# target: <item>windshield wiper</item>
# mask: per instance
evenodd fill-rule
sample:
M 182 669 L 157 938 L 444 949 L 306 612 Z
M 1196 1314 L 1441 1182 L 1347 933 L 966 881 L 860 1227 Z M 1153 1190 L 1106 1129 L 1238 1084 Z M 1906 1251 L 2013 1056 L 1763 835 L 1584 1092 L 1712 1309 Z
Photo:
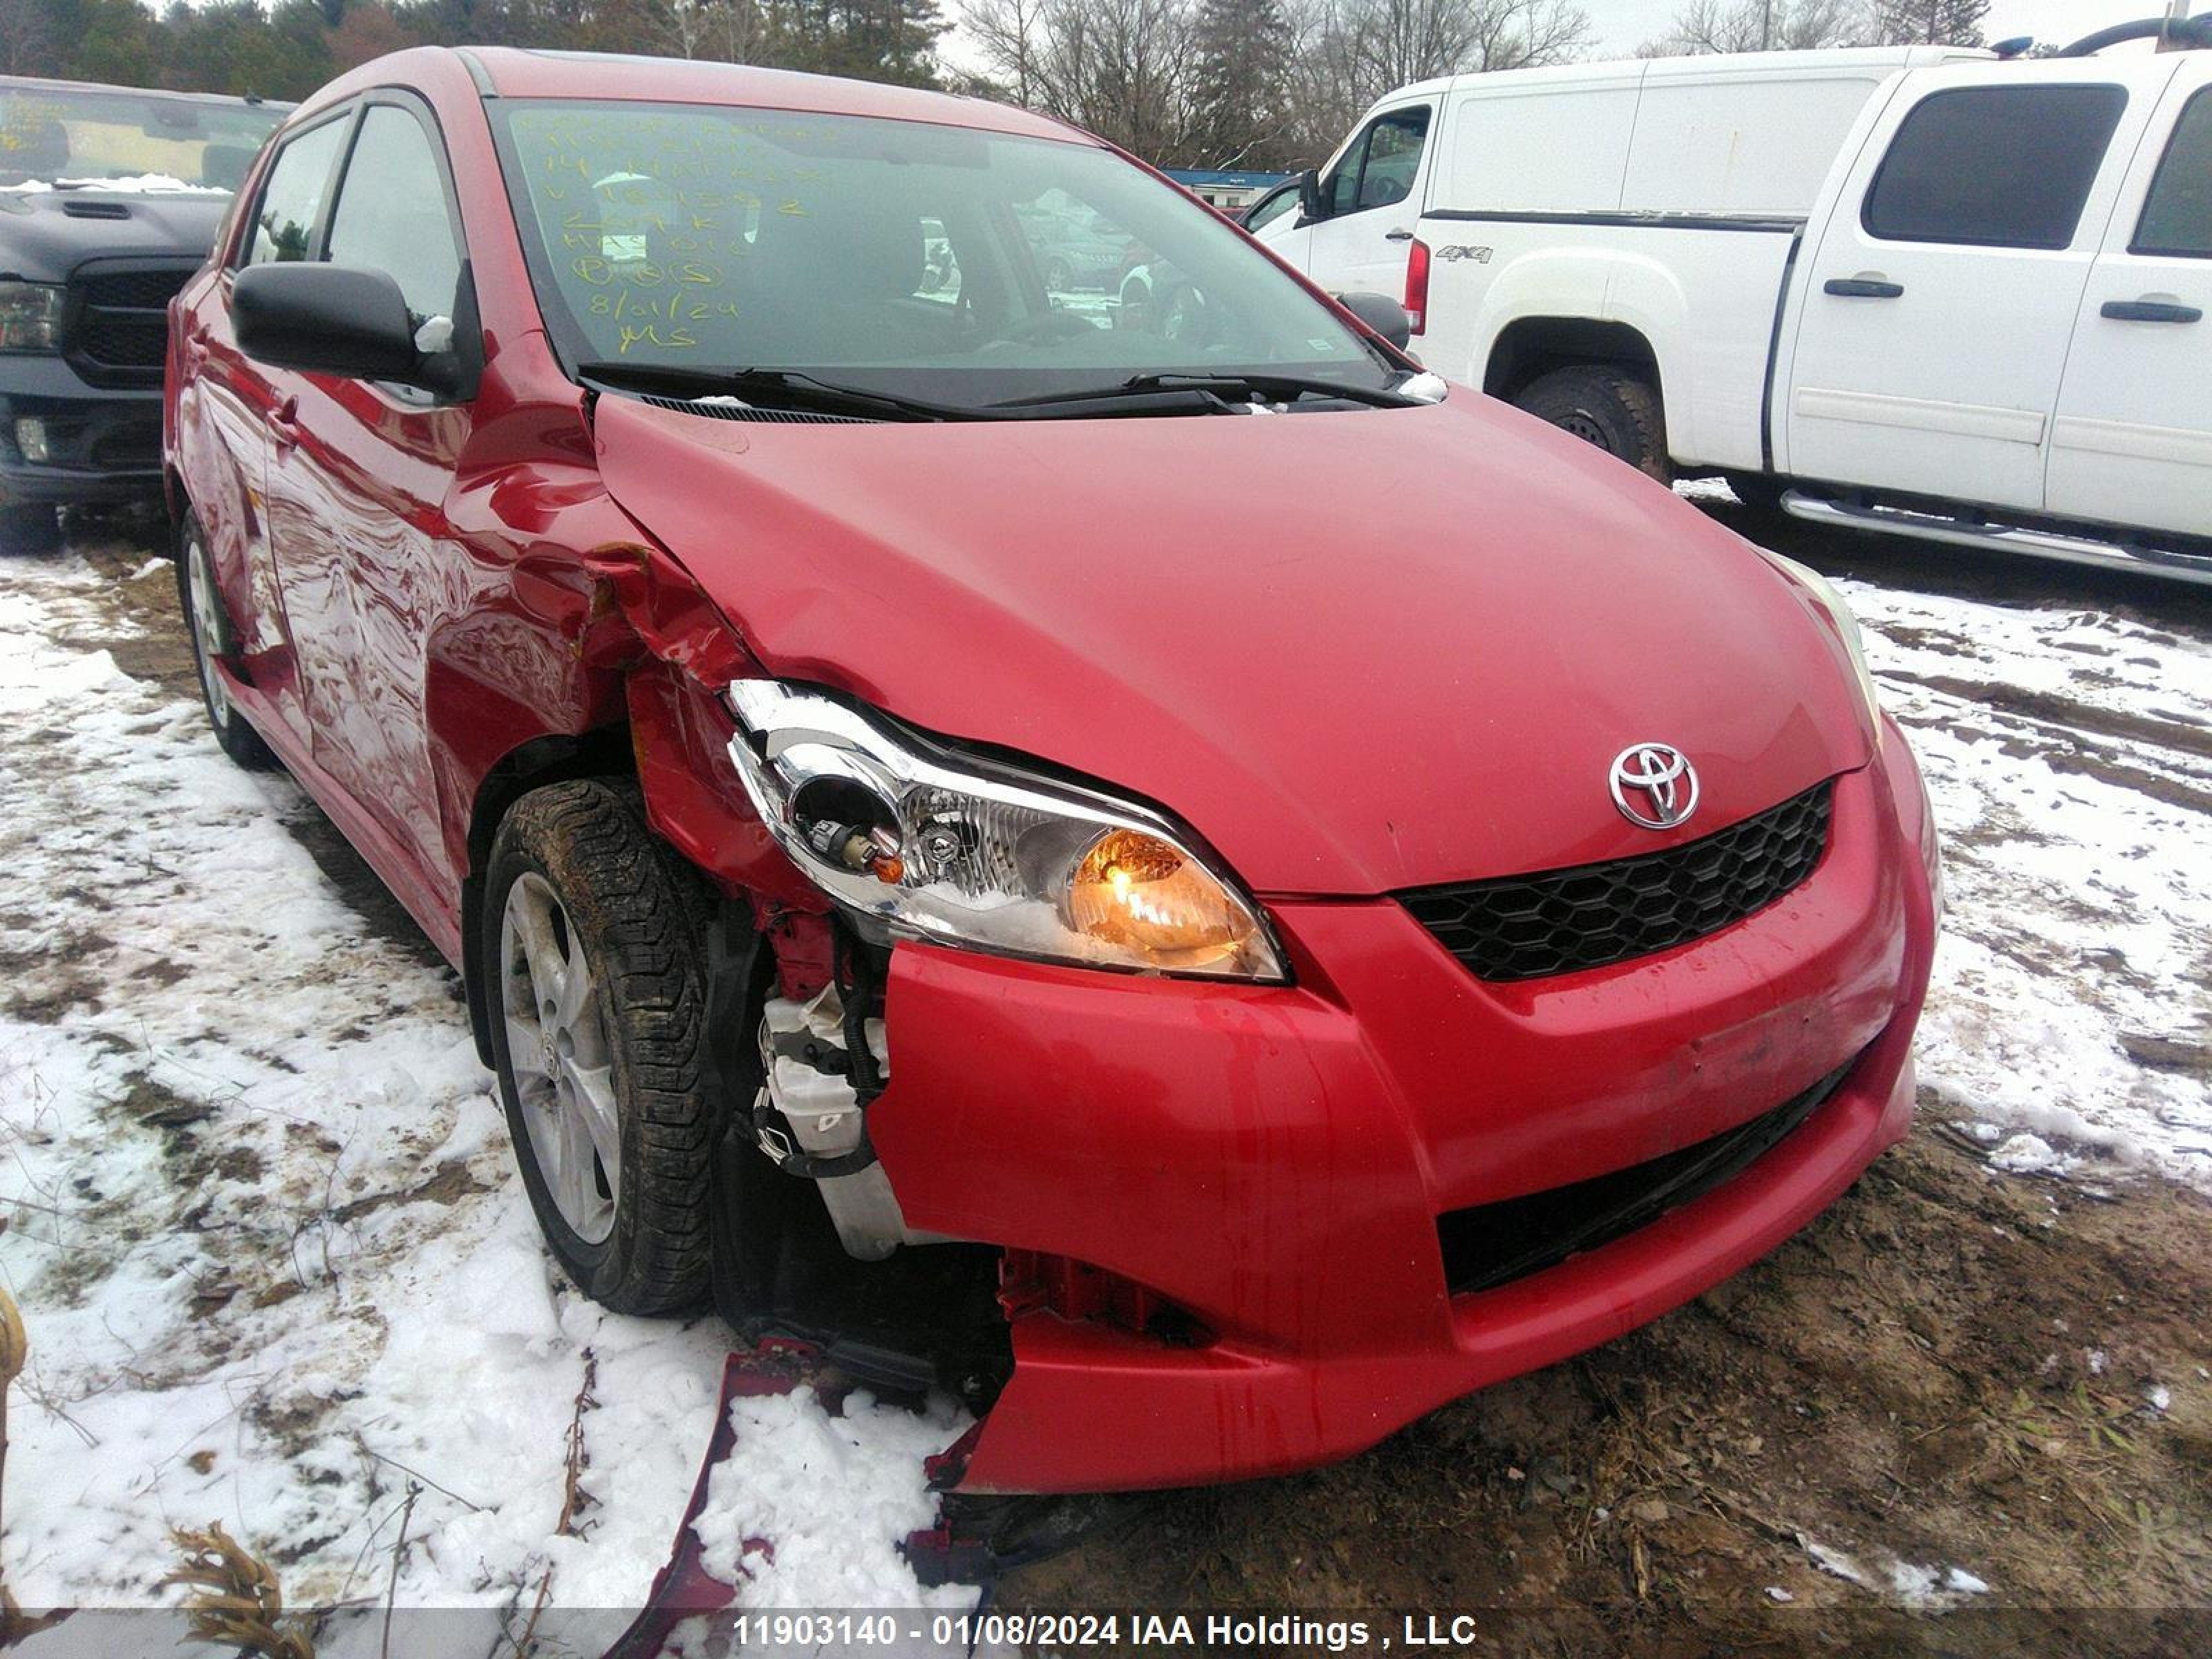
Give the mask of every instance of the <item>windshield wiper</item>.
M 1224 400 L 1291 402 L 1304 397 L 1318 397 L 1390 408 L 1418 406 L 1418 401 L 1386 388 L 1350 386 L 1317 377 L 1265 372 L 1235 371 L 1218 374 L 1164 371 L 1139 374 L 1112 386 L 1043 394 L 988 405 L 998 410 L 1042 409 L 1065 404 L 1097 402 L 1169 392 L 1204 393 Z
M 733 397 L 749 404 L 766 397 L 775 407 L 911 421 L 937 421 L 965 418 L 970 411 L 943 404 L 828 382 L 796 370 L 752 368 L 708 370 L 680 366 L 602 361 L 580 362 L 576 371 L 587 382 L 599 381 L 613 389 L 647 392 L 690 400 L 714 396 Z

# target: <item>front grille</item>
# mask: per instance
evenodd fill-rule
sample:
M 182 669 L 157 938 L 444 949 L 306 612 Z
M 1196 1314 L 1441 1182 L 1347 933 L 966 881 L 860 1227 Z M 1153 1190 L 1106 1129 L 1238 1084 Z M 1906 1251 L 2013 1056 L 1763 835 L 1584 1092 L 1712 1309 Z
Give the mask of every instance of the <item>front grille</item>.
M 1832 784 L 1826 781 L 1771 809 L 1700 839 L 1657 853 L 1537 874 L 1422 889 L 1399 895 L 1401 902 L 1470 972 L 1488 981 L 1522 981 L 1596 968 L 1665 950 L 1714 933 L 1777 901 L 1807 879 L 1820 862 L 1828 838 Z
M 1659 1158 L 1565 1187 L 1445 1213 L 1437 1223 L 1447 1284 L 1454 1295 L 1492 1289 L 1616 1240 L 1731 1180 L 1774 1148 L 1827 1101 L 1856 1064 L 1856 1058 L 1803 1091 L 1743 1125 Z
M 76 286 L 84 303 L 89 307 L 161 310 L 191 273 L 187 267 L 100 271 L 80 277 Z
M 73 283 L 66 350 L 90 378 L 136 381 L 158 377 L 163 366 L 167 337 L 166 306 L 191 273 L 191 266 L 155 267 L 82 272 Z

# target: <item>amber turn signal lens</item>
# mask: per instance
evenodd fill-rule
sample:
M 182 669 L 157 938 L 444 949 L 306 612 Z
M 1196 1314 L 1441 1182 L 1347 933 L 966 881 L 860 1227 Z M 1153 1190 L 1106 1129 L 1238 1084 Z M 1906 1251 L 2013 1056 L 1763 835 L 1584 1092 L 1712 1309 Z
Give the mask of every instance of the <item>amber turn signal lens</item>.
M 1241 951 L 1252 931 L 1251 918 L 1210 873 L 1168 842 L 1137 830 L 1114 830 L 1094 842 L 1075 871 L 1069 894 L 1070 920 L 1076 932 L 1128 950 L 1164 969 L 1190 968 L 1225 960 Z

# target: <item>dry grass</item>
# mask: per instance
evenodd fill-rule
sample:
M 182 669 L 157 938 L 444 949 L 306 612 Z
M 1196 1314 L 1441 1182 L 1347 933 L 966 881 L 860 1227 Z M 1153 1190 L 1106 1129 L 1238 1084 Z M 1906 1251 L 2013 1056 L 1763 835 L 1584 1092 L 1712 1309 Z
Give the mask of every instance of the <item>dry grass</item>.
M 191 1586 L 185 1602 L 191 1635 L 201 1641 L 228 1645 L 249 1659 L 314 1659 L 314 1647 L 303 1620 L 285 1617 L 281 1587 L 274 1569 L 226 1534 L 219 1522 L 210 1522 L 206 1530 L 173 1529 L 172 1537 L 183 1555 L 183 1565 L 165 1576 L 162 1583 Z

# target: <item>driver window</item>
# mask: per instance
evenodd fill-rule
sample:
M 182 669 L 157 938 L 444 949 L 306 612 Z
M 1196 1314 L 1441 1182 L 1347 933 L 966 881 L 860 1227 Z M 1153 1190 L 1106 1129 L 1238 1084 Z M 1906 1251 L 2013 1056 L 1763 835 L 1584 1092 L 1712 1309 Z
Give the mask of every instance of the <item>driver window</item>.
M 411 113 L 390 104 L 377 104 L 367 110 L 345 173 L 330 227 L 325 256 L 331 262 L 384 270 L 394 277 L 418 328 L 434 319 L 450 322 L 455 304 L 462 258 L 447 210 L 444 184 L 428 136 Z M 442 348 L 423 340 L 425 350 Z
M 1430 126 L 1431 110 L 1425 106 L 1398 110 L 1377 120 L 1370 131 L 1358 194 L 1358 210 L 1401 203 L 1410 195 Z

